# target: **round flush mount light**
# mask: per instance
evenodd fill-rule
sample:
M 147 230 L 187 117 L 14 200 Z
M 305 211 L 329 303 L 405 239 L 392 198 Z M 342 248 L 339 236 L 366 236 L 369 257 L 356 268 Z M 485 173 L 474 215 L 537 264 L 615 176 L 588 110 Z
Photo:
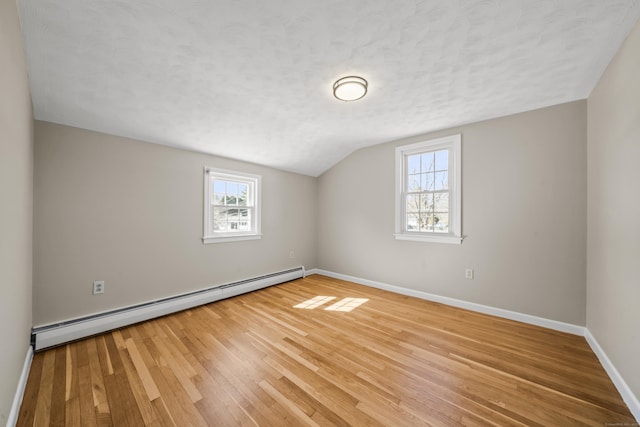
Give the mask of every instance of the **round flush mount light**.
M 336 98 L 343 101 L 353 101 L 363 98 L 367 92 L 368 83 L 365 79 L 357 76 L 348 76 L 338 79 L 333 86 L 333 93 Z

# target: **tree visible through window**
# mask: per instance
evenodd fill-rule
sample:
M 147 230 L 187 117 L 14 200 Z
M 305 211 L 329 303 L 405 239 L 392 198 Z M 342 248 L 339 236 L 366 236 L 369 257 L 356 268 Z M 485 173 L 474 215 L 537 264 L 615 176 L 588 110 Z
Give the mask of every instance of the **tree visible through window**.
M 407 230 L 449 233 L 449 203 L 448 150 L 439 150 L 437 151 L 408 155 L 406 159 L 408 174 L 406 199 Z
M 461 172 L 460 168 L 461 150 L 461 140 L 460 135 L 451 136 L 404 146 L 396 147 L 396 239 L 454 243 L 461 243 Z

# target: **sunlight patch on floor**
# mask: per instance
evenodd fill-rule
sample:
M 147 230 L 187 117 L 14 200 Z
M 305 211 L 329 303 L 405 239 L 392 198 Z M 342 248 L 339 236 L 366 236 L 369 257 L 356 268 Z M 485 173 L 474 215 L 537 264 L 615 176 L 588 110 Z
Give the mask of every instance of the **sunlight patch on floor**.
M 349 312 L 368 301 L 370 299 L 364 298 L 354 298 L 348 297 L 334 303 L 330 306 L 325 308 L 326 311 L 334 311 Z M 305 309 L 314 309 L 337 298 L 334 296 L 317 296 L 313 298 L 293 306 L 294 308 Z
M 368 301 L 368 298 L 345 298 L 324 309 L 330 311 L 336 311 L 349 312 Z
M 336 298 L 332 296 L 317 296 L 304 302 L 296 305 L 295 304 L 294 308 L 309 309 L 313 309 L 330 301 Z

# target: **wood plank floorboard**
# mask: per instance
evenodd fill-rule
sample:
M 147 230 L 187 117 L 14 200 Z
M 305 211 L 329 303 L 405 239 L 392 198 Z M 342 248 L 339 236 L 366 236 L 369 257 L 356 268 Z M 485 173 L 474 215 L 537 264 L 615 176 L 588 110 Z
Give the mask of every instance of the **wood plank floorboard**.
M 584 338 L 317 275 L 224 300 L 36 353 L 32 364 L 17 426 L 488 426 L 592 426 L 638 425 Z M 316 297 L 317 306 L 308 305 Z

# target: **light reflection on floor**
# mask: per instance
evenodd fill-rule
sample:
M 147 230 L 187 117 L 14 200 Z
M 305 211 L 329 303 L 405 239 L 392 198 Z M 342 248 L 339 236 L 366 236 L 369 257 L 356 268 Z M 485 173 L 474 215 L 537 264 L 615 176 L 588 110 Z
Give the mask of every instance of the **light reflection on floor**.
M 334 303 L 330 306 L 325 308 L 324 310 L 331 311 L 349 312 L 368 301 L 368 298 L 354 298 L 348 297 Z M 316 297 L 295 305 L 294 308 L 309 309 L 314 309 L 337 298 L 333 296 L 316 296 Z

